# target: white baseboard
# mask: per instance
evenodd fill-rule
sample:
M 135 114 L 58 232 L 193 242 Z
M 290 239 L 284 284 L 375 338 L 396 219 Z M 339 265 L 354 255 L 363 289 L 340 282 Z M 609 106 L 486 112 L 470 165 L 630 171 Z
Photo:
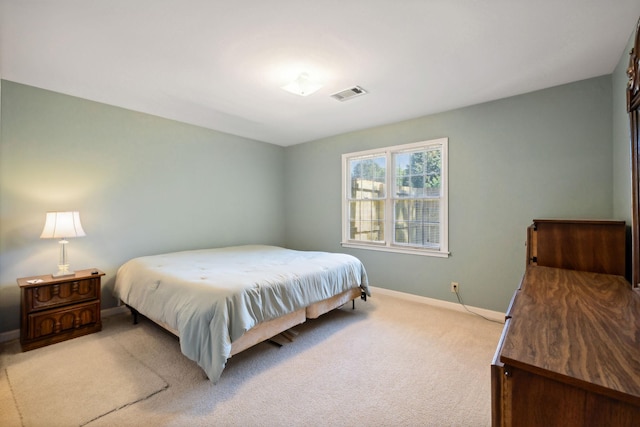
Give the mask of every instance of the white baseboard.
M 111 316 L 129 311 L 124 305 L 116 307 L 101 310 L 101 317 L 103 318 Z M 0 333 L 0 343 L 2 343 L 20 338 L 20 330 L 18 329 Z
M 375 293 L 392 296 L 401 299 L 423 303 L 429 305 L 467 313 L 472 312 L 488 319 L 499 322 L 504 323 L 505 319 L 505 313 L 498 312 L 476 307 L 466 306 L 467 310 L 462 304 L 435 299 L 387 289 L 375 287 L 371 287 L 373 297 L 375 297 Z
M 0 333 L 0 343 L 6 342 L 11 340 L 18 339 L 20 335 L 20 333 L 19 329 L 15 329 L 17 330 L 13 330 L 5 332 Z
M 129 312 L 129 310 L 125 305 L 122 305 L 118 306 L 101 310 L 101 316 L 102 318 L 111 316 L 122 313 Z

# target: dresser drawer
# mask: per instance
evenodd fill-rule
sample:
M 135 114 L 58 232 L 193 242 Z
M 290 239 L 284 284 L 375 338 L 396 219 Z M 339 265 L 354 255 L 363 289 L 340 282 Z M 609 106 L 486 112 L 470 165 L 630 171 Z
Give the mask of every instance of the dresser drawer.
M 32 287 L 25 289 L 25 303 L 27 311 L 46 309 L 66 305 L 72 303 L 93 300 L 99 298 L 100 278 L 87 278 L 58 283 Z
M 73 331 L 84 327 L 93 326 L 100 322 L 100 301 L 91 302 L 74 305 L 66 309 L 56 310 L 51 310 L 36 312 L 28 315 L 28 327 L 26 339 L 37 339 L 52 335 Z

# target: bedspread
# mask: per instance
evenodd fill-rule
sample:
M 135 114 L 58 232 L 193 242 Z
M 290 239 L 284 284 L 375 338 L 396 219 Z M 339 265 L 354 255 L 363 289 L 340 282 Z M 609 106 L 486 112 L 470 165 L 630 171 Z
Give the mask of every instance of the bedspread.
M 272 246 L 251 245 L 214 249 L 195 250 L 135 258 L 122 265 L 117 272 L 113 295 L 147 317 L 179 332 L 181 352 L 199 364 L 213 383 L 219 379 L 231 351 L 231 343 L 257 324 L 279 317 L 357 286 L 369 294 L 367 274 L 361 262 L 351 255 L 324 252 L 296 251 Z

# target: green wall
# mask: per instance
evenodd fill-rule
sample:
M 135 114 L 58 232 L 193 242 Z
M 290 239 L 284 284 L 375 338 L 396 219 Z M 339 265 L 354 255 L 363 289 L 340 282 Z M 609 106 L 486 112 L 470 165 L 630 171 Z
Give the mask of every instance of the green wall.
M 617 66 L 612 75 L 613 99 L 613 113 L 612 117 L 613 129 L 613 201 L 614 217 L 627 221 L 630 226 L 632 205 L 631 194 L 631 161 L 630 126 L 626 103 L 626 95 L 627 83 L 629 79 L 626 73 L 629 63 L 629 54 L 635 34 L 632 34 Z
M 19 292 L 15 278 L 57 271 L 59 245 L 55 239 L 39 239 L 47 210 L 78 210 L 87 236 L 70 240 L 68 251 L 72 269 L 98 267 L 107 273 L 103 283 L 103 308 L 115 305 L 111 292 L 117 267 L 131 257 L 170 251 L 248 243 L 284 244 L 284 221 L 283 148 L 185 124 L 2 80 L 1 112 L 2 116 L 0 160 L 0 332 L 17 329 L 19 325 Z
M 459 281 L 462 296 L 466 304 L 504 312 L 524 270 L 526 230 L 534 218 L 612 218 L 612 92 L 611 75 L 588 80 L 444 113 L 320 140 L 286 148 L 287 245 L 294 248 L 340 251 L 341 225 L 341 153 L 445 137 L 449 137 L 449 247 L 452 255 L 447 259 L 352 249 L 343 250 L 360 258 L 367 268 L 372 285 L 442 300 L 455 301 L 449 289 L 450 281 Z
M 635 32 L 630 38 L 617 66 L 612 74 L 613 104 L 612 124 L 613 128 L 612 146 L 613 152 L 613 164 L 612 168 L 613 178 L 612 194 L 613 198 L 613 216 L 618 219 L 625 220 L 627 224 L 628 232 L 627 265 L 627 277 L 631 277 L 631 248 L 630 244 L 632 215 L 631 182 L 631 158 L 630 125 L 626 102 L 626 95 L 627 83 L 629 79 L 626 73 L 629 63 L 629 53 L 632 49 Z

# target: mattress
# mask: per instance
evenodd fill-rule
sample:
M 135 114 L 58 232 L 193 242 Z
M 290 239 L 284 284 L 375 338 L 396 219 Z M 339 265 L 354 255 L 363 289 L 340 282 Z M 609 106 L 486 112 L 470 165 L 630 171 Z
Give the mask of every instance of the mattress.
M 248 245 L 222 248 L 186 251 L 135 258 L 122 265 L 117 272 L 114 290 L 114 296 L 147 317 L 178 332 L 182 354 L 197 362 L 213 383 L 218 380 L 230 355 L 232 342 L 256 325 L 288 314 L 358 286 L 370 296 L 367 275 L 363 265 L 357 258 L 346 254 L 291 250 L 274 246 Z

